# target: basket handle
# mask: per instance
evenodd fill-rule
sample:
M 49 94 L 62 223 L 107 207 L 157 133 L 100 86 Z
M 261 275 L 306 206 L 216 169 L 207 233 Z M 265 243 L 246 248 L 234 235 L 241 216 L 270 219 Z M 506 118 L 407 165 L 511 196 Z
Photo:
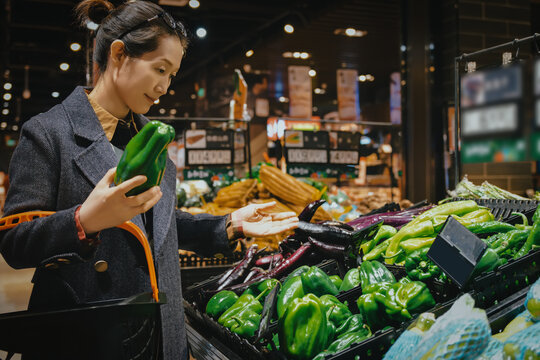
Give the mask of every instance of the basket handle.
M 145 235 L 137 225 L 130 221 L 127 221 L 115 227 L 125 230 L 134 235 L 143 247 L 148 266 L 149 273 L 152 292 L 152 296 L 156 302 L 159 302 L 157 281 L 156 279 L 155 268 L 151 251 L 148 241 Z M 37 218 L 45 217 L 55 213 L 52 211 L 30 211 L 11 215 L 6 217 L 0 218 L 0 231 L 7 230 L 16 227 L 19 223 L 31 221 Z

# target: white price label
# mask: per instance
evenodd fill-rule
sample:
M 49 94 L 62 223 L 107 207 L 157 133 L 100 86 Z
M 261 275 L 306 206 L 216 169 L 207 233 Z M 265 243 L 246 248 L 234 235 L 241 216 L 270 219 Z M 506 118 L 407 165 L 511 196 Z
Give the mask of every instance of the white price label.
M 293 163 L 327 163 L 327 150 L 305 149 L 288 149 L 288 162 Z
M 188 152 L 188 164 L 193 165 L 202 165 L 225 164 L 231 164 L 231 150 L 192 150 Z
M 335 164 L 358 164 L 359 159 L 357 151 L 335 150 L 331 150 L 330 153 L 330 163 Z
M 235 160 L 235 164 L 242 163 L 246 162 L 245 161 L 244 150 L 242 149 L 236 149 L 234 155 Z
M 506 104 L 487 107 L 479 109 L 465 111 L 463 112 L 462 129 L 462 136 L 488 135 L 498 133 L 502 133 L 514 131 L 518 130 L 518 106 L 514 103 Z

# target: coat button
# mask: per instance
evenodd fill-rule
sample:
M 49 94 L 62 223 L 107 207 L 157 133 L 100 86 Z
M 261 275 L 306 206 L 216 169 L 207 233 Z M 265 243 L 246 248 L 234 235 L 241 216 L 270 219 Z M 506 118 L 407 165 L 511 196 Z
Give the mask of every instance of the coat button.
M 104 272 L 108 270 L 108 263 L 105 261 L 103 260 L 99 260 L 95 262 L 94 267 L 95 271 L 100 272 Z

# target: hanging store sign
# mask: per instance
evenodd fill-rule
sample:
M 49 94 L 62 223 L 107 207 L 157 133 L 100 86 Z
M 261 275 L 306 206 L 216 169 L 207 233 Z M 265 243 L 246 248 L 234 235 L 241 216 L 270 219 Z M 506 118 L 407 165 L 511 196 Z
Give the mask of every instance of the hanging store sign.
M 289 66 L 288 69 L 289 103 L 289 117 L 310 119 L 312 115 L 312 81 L 309 75 L 310 66 Z
M 522 68 L 520 64 L 515 66 L 505 67 L 487 71 L 478 71 L 465 75 L 461 80 L 461 106 L 464 108 L 504 102 L 511 100 L 517 100 L 522 98 Z
M 497 135 L 506 135 L 518 132 L 519 128 L 519 108 L 517 103 L 511 102 L 512 103 L 501 104 L 466 110 L 462 111 L 462 122 L 461 133 L 463 137 L 481 137 Z
M 344 120 L 349 120 L 353 121 L 359 119 L 360 115 L 359 95 L 358 86 L 358 74 L 357 70 L 347 69 L 339 69 L 337 72 L 337 87 L 338 107 L 339 119 Z

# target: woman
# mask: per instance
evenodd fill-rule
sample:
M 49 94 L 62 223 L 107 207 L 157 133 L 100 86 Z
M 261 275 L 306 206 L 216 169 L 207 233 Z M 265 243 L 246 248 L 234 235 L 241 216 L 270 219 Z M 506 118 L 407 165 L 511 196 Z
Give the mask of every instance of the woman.
M 94 90 L 78 87 L 60 104 L 28 121 L 23 126 L 20 141 L 11 161 L 10 174 L 11 184 L 5 207 L 6 215 L 33 210 L 53 210 L 53 215 L 24 223 L 0 234 L 1 251 L 7 262 L 14 268 L 36 267 L 29 309 L 69 308 L 77 304 L 102 300 L 124 298 L 150 290 L 146 262 L 141 248 L 128 234 L 114 227 L 129 219 L 145 231 L 151 243 L 157 270 L 159 289 L 167 294 L 168 304 L 161 306 L 162 354 L 163 359 L 183 359 L 188 357 L 184 323 L 178 254 L 178 248 L 193 250 L 205 255 L 229 252 L 238 237 L 271 235 L 294 228 L 298 220 L 293 212 L 269 216 L 260 211 L 273 205 L 249 205 L 227 216 L 219 217 L 207 215 L 194 216 L 175 210 L 175 166 L 169 159 L 161 185 L 135 196 L 125 197 L 129 190 L 145 182 L 145 176 L 137 176 L 117 186 L 112 186 L 116 165 L 128 141 L 148 120 L 143 116 L 160 96 L 166 94 L 172 77 L 178 72 L 187 44 L 184 28 L 157 5 L 144 1 L 129 2 L 115 8 L 105 0 L 84 0 L 76 7 L 82 21 L 91 20 L 101 25 L 97 33 L 94 57 L 100 75 Z

